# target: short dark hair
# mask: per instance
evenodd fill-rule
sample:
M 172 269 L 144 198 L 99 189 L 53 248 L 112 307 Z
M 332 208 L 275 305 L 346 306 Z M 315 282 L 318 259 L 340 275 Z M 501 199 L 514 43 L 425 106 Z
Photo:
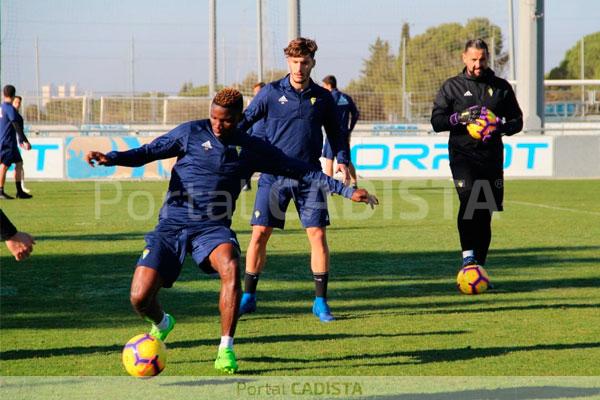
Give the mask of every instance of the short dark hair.
M 489 54 L 488 45 L 483 39 L 479 38 L 477 39 L 471 39 L 467 41 L 465 45 L 464 52 L 466 52 L 470 48 L 474 48 L 482 50 L 484 50 L 486 54 Z
M 284 54 L 288 57 L 302 57 L 309 56 L 313 59 L 318 48 L 316 42 L 310 39 L 300 37 L 290 41 L 288 45 L 284 50 Z
M 334 75 L 328 75 L 323 78 L 322 82 L 328 85 L 333 88 L 337 88 L 337 81 Z
M 10 85 L 5 85 L 3 89 L 3 95 L 6 97 L 14 98 L 14 97 L 16 93 L 16 88 L 12 85 L 8 84 Z
M 241 93 L 237 90 L 233 88 L 224 88 L 217 93 L 213 99 L 212 103 L 225 108 L 233 109 L 233 111 L 241 113 L 243 109 L 243 97 Z
M 18 100 L 22 101 L 22 96 L 14 96 L 14 99 L 20 99 Z

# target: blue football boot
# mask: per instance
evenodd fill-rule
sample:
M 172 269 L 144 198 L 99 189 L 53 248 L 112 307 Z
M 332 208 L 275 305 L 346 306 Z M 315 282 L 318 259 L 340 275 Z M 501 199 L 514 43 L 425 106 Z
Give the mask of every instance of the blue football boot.
M 256 294 L 254 293 L 243 293 L 242 298 L 240 303 L 239 314 L 240 316 L 244 314 L 248 314 L 252 313 L 256 311 Z
M 319 318 L 321 322 L 329 322 L 334 321 L 334 318 L 327 303 L 326 298 L 322 297 L 316 297 L 313 306 L 312 310 L 314 315 Z

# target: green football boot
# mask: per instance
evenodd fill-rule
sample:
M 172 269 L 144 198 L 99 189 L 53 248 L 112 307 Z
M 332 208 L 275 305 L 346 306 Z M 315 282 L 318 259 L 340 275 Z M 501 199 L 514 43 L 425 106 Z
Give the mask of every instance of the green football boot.
M 218 355 L 215 361 L 214 368 L 219 371 L 230 374 L 234 374 L 238 369 L 238 365 L 236 359 L 235 354 L 231 348 L 220 348 L 218 351 Z
M 168 327 L 165 329 L 161 330 L 154 324 L 152 324 L 152 327 L 149 333 L 152 336 L 159 339 L 164 342 L 169 334 L 173 329 L 175 325 L 176 322 L 174 318 L 169 314 L 165 314 L 168 320 Z

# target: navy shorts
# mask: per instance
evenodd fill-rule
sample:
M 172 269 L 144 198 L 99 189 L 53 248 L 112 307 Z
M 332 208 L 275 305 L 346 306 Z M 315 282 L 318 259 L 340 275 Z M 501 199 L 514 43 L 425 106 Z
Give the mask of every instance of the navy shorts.
M 23 161 L 19 150 L 16 144 L 13 146 L 3 146 L 0 150 L 0 162 L 8 167 L 12 165 Z
M 161 227 L 160 222 L 156 229 L 145 236 L 146 246 L 136 265 L 153 268 L 158 271 L 164 281 L 163 287 L 171 287 L 178 277 L 187 254 L 191 254 L 194 261 L 203 272 L 210 274 L 218 272 L 211 265 L 208 258 L 212 251 L 222 243 L 232 243 L 239 255 L 241 253 L 235 232 L 225 226 L 186 227 L 177 229 Z
M 283 229 L 285 224 L 285 214 L 291 200 L 293 199 L 301 222 L 304 228 L 313 227 L 324 227 L 330 224 L 327 206 L 327 194 L 325 189 L 318 184 L 306 184 L 293 179 L 263 173 L 258 181 L 258 185 L 251 225 L 258 225 Z
M 333 160 L 334 158 L 334 156 L 333 151 L 329 142 L 326 138 L 325 140 L 322 151 L 322 157 L 323 157 L 329 160 Z
M 329 160 L 334 160 L 335 156 L 332 149 L 328 139 L 326 138 L 325 138 L 322 151 L 322 157 L 323 157 Z M 349 144 L 350 142 L 350 138 L 348 134 L 342 134 L 345 139 L 344 140 L 348 141 Z

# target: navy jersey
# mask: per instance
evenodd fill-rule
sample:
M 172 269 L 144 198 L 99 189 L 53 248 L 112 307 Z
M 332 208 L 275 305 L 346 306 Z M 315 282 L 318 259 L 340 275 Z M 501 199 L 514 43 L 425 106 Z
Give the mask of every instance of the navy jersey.
M 17 133 L 14 124 L 18 124 L 23 125 L 23 121 L 20 115 L 12 105 L 11 103 L 3 102 L 0 109 L 0 141 L 2 148 L 15 148 L 17 143 Z M 18 141 L 22 142 L 23 140 L 20 136 Z
M 347 164 L 349 155 L 348 143 L 341 138 L 333 99 L 329 91 L 317 85 L 311 79 L 309 86 L 303 92 L 298 92 L 291 86 L 288 75 L 282 79 L 268 84 L 260 90 L 244 113 L 244 117 L 240 124 L 240 129 L 245 132 L 256 122 L 264 119 L 265 125 L 265 139 L 283 151 L 286 155 L 309 163 L 318 167 L 323 141 L 322 127 L 324 127 L 328 138 L 340 163 Z
M 275 147 L 262 140 L 237 131 L 221 141 L 214 135 L 209 119 L 184 123 L 146 145 L 124 152 L 111 152 L 106 155 L 109 161 L 107 165 L 117 165 L 135 167 L 160 159 L 178 157 L 173 167 L 166 200 L 160 212 L 159 220 L 164 224 L 185 225 L 198 222 L 204 225 L 231 225 L 231 219 L 241 188 L 240 180 L 249 177 L 254 171 L 286 176 L 310 183 L 318 182 L 326 187 L 331 192 L 351 197 L 353 192 L 339 182 L 324 175 L 316 167 L 304 162 L 288 157 Z M 236 146 L 241 146 L 242 150 L 239 154 Z
M 347 138 L 354 128 L 359 118 L 359 112 L 352 98 L 348 95 L 342 92 L 337 89 L 333 89 L 331 92 L 336 108 L 336 112 L 338 123 L 342 137 Z

